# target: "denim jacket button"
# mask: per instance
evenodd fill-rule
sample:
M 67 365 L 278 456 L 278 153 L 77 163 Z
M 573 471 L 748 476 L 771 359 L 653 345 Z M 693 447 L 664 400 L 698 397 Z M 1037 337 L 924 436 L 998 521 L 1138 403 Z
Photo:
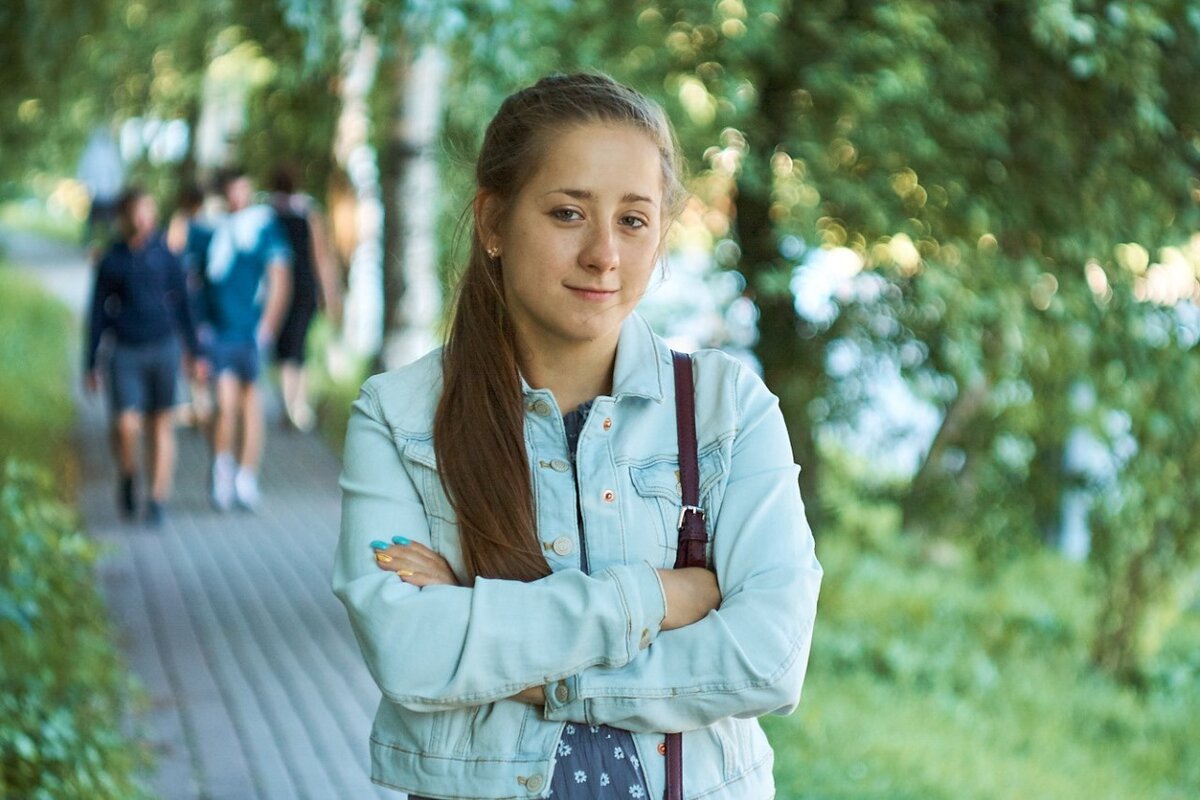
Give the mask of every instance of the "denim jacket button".
M 570 470 L 570 464 L 566 461 L 562 459 L 555 459 L 550 462 L 550 467 L 557 472 L 564 473 Z
M 555 697 L 559 702 L 564 703 L 568 702 L 570 698 L 570 691 L 566 683 L 560 682 L 555 689 Z
M 602 428 L 606 431 L 611 430 L 613 423 L 611 416 L 603 420 Z
M 573 542 L 567 536 L 560 536 L 552 543 L 552 548 L 555 553 L 560 556 L 568 556 L 573 550 Z
M 543 400 L 539 399 L 528 406 L 529 409 L 539 416 L 548 416 L 551 412 L 550 404 Z
M 542 788 L 544 781 L 543 775 L 536 774 L 528 777 L 525 784 L 527 789 L 531 792 L 536 793 Z
M 610 489 L 606 490 L 602 493 L 602 498 L 604 502 L 610 503 L 615 500 L 615 492 Z

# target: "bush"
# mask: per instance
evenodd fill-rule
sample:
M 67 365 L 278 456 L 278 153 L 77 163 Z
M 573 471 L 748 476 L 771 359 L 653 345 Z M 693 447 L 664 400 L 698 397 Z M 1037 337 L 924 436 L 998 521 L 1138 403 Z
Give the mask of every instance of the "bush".
M 5 463 L 0 493 L 0 638 L 4 643 L 0 672 L 0 796 L 36 799 L 79 797 L 95 800 L 137 797 L 141 794 L 132 777 L 140 759 L 119 728 L 125 698 L 130 688 L 112 646 L 104 607 L 93 585 L 94 543 L 77 530 L 74 512 L 57 499 L 54 482 L 46 472 L 10 459 Z
M 107 619 L 94 582 L 95 544 L 78 530 L 74 511 L 63 500 L 72 494 L 68 440 L 73 414 L 69 390 L 68 337 L 74 329 L 69 312 L 42 292 L 33 282 L 0 267 L 4 288 L 0 295 L 0 616 L 0 796 L 29 800 L 76 798 L 99 800 L 141 796 L 132 776 L 143 758 L 119 729 L 131 685 L 115 652 Z

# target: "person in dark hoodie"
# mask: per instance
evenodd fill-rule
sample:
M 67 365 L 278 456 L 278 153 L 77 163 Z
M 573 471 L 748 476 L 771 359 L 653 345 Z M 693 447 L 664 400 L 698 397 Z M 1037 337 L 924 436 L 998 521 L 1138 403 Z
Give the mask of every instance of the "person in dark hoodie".
M 172 483 L 175 464 L 173 409 L 180 360 L 180 337 L 186 349 L 191 370 L 203 377 L 208 363 L 202 358 L 188 301 L 184 275 L 179 262 L 158 231 L 158 207 L 153 197 L 137 187 L 123 193 L 117 203 L 119 238 L 105 253 L 97 266 L 85 351 L 85 372 L 87 388 L 94 393 L 106 381 L 115 428 L 115 447 L 119 473 L 118 507 L 126 518 L 133 518 L 137 509 L 136 477 L 138 444 L 145 432 L 150 446 L 150 484 L 144 519 L 153 526 L 161 524 Z M 108 356 L 108 369 L 103 381 L 97 360 L 103 340 L 111 340 Z

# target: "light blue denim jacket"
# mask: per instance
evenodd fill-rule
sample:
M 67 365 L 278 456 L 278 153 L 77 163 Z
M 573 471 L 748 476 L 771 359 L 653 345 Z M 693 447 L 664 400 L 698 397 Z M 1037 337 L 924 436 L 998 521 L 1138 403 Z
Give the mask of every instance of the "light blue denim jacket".
M 718 350 L 694 354 L 701 491 L 722 598 L 720 608 L 692 626 L 661 632 L 666 603 L 656 569 L 674 566 L 680 502 L 671 351 L 636 314 L 621 328 L 611 396 L 597 397 L 579 440 L 576 460 L 584 534 L 581 543 L 576 516 L 576 492 L 561 415 L 551 392 L 525 386 L 525 429 L 540 540 L 553 574 L 532 583 L 479 578 L 473 588 L 434 586 L 420 590 L 377 568 L 369 542 L 399 534 L 424 543 L 445 557 L 459 576 L 465 575 L 455 517 L 439 479 L 432 441 L 432 422 L 441 384 L 440 350 L 404 368 L 369 378 L 352 410 L 344 457 L 342 528 L 332 588 L 346 607 L 367 664 L 383 695 L 371 734 L 372 778 L 380 784 L 435 798 L 539 798 L 550 784 L 555 748 L 565 723 L 607 724 L 633 731 L 652 797 L 663 796 L 665 764 L 659 748 L 664 731 L 682 731 L 687 798 L 754 800 L 773 797 L 772 753 L 755 717 L 788 713 L 797 706 L 806 669 L 821 574 L 797 485 L 797 472 L 777 400 L 751 371 Z M 545 709 L 505 699 L 533 685 L 545 685 Z M 580 571 L 579 547 L 586 546 L 592 574 Z

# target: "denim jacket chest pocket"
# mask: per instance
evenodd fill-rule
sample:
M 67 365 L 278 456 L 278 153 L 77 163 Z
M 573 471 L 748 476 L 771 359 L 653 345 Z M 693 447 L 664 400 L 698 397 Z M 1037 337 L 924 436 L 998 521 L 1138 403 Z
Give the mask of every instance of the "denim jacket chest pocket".
M 629 461 L 626 466 L 633 491 L 634 502 L 631 517 L 626 523 L 627 530 L 635 531 L 635 538 L 653 545 L 653 553 L 641 553 L 656 567 L 669 568 L 674 566 L 677 552 L 678 527 L 682 506 L 682 493 L 678 457 L 675 453 Z M 718 441 L 700 450 L 698 457 L 700 476 L 700 507 L 704 510 L 710 538 L 706 552 L 711 565 L 713 525 L 728 476 L 729 462 Z
M 430 530 L 430 548 L 445 558 L 460 580 L 466 573 L 458 531 L 456 515 L 442 484 L 433 445 L 432 439 L 398 439 L 397 444 L 405 465 L 421 498 Z M 389 532 L 388 536 L 407 534 L 403 531 Z

